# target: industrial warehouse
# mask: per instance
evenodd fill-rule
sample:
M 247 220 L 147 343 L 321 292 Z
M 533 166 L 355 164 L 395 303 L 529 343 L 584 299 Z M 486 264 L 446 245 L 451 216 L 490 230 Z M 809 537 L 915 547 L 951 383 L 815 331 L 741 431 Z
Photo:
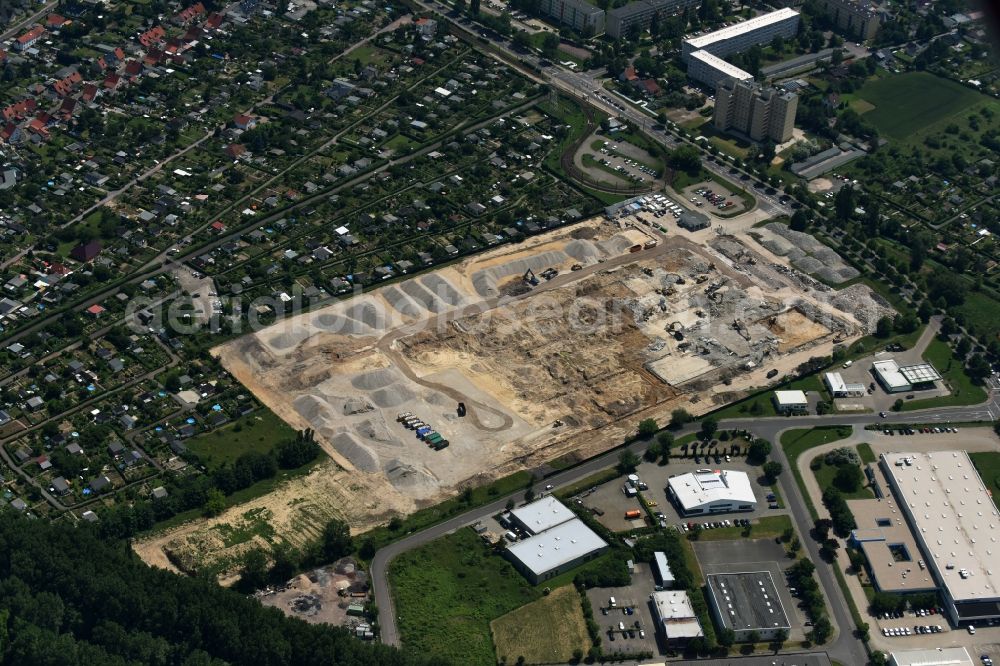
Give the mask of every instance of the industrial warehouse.
M 670 478 L 668 482 L 668 494 L 675 502 L 683 515 L 694 515 L 744 511 L 754 511 L 757 502 L 748 476 L 745 472 L 704 469 Z
M 917 390 L 925 390 L 934 388 L 937 381 L 941 380 L 941 376 L 933 366 L 927 363 L 921 363 L 903 366 L 899 365 L 895 359 L 889 358 L 880 359 L 877 357 L 871 369 L 879 383 L 887 393 L 896 393 Z
M 736 641 L 748 641 L 753 633 L 761 639 L 766 640 L 775 638 L 783 631 L 786 637 L 790 624 L 769 571 L 740 573 L 713 574 L 706 577 L 710 603 L 713 614 L 720 625 L 733 631 Z
M 546 497 L 511 512 L 511 520 L 532 535 L 527 538 L 513 543 L 505 550 L 505 555 L 520 572 L 534 584 L 551 578 L 595 557 L 607 549 L 608 544 L 588 527 L 567 508 L 552 497 Z
M 652 594 L 652 599 L 655 609 L 659 629 L 670 646 L 677 646 L 704 635 L 703 630 L 686 591 L 657 591 Z
M 997 528 L 1000 523 L 1000 517 L 989 493 L 965 451 L 940 451 L 927 453 L 891 453 L 882 455 L 880 463 L 926 560 L 918 560 L 918 567 L 928 566 L 940 588 L 946 613 L 954 625 L 965 626 L 1000 618 L 1000 570 L 996 567 L 1000 557 Z

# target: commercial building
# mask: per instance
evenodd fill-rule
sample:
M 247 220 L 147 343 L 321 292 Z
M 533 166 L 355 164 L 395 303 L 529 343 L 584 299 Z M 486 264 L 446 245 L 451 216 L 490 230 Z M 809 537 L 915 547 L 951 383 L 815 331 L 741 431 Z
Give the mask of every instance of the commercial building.
M 689 78 L 706 84 L 712 87 L 717 87 L 722 83 L 728 81 L 753 81 L 753 75 L 702 49 L 693 53 L 688 61 L 687 73 Z
M 827 14 L 838 29 L 861 41 L 869 40 L 875 37 L 884 17 L 882 13 L 873 10 L 867 3 L 854 0 L 819 0 L 819 7 Z
M 744 51 L 755 45 L 767 44 L 776 36 L 791 38 L 797 34 L 800 13 L 789 8 L 783 8 L 776 11 L 768 13 L 705 35 L 684 39 L 682 46 L 682 56 L 687 63 L 692 53 L 703 50 L 721 58 Z
M 772 87 L 765 88 L 751 80 L 736 80 L 728 78 L 717 83 L 717 89 L 714 116 L 715 127 L 721 131 L 733 129 L 746 135 L 753 141 L 762 141 L 768 139 L 776 143 L 782 143 L 791 139 L 797 107 L 798 96 L 790 92 L 780 92 Z M 692 57 L 692 62 L 698 60 Z
M 863 383 L 847 383 L 839 372 L 828 372 L 824 374 L 824 383 L 831 394 L 833 398 L 858 397 L 866 395 L 866 389 Z
M 935 382 L 942 378 L 933 366 L 927 363 L 923 363 L 901 366 L 892 357 L 874 361 L 872 368 L 877 380 L 886 392 L 893 393 L 930 389 L 934 387 Z
M 657 551 L 654 555 L 655 570 L 661 585 L 664 589 L 671 589 L 675 581 L 674 576 L 669 566 L 665 553 Z
M 568 508 L 552 496 L 546 496 L 519 508 L 514 509 L 509 512 L 510 521 L 516 527 L 530 534 L 534 535 L 576 518 L 575 514 Z
M 808 400 L 804 392 L 800 390 L 780 390 L 774 392 L 773 401 L 776 411 L 780 414 L 805 414 L 808 410 Z
M 889 666 L 974 666 L 974 662 L 965 647 L 948 647 L 946 648 L 905 650 L 890 652 Z
M 581 564 L 594 558 L 607 549 L 608 544 L 578 518 L 574 518 L 528 538 L 509 545 L 505 551 L 505 555 L 520 572 L 534 584 L 550 579 Z
M 930 570 L 939 586 L 945 611 L 954 624 L 964 626 L 984 620 L 1000 619 L 1000 516 L 990 494 L 965 451 L 942 451 L 927 453 L 900 452 L 881 455 L 880 463 L 909 526 L 926 559 L 924 563 Z
M 674 500 L 682 514 L 687 515 L 714 514 L 726 512 L 751 511 L 755 509 L 757 503 L 749 477 L 745 472 L 735 471 L 703 469 L 694 472 L 671 477 L 668 482 L 668 495 Z
M 709 593 L 709 601 L 713 614 L 720 625 L 733 631 L 736 641 L 745 641 L 755 631 L 762 640 L 774 639 L 780 632 L 789 632 L 790 624 L 769 571 L 739 573 L 711 574 L 705 578 Z
M 697 211 L 688 210 L 684 210 L 677 222 L 679 227 L 689 231 L 696 231 L 710 227 L 710 220 L 708 216 Z
M 657 629 L 662 632 L 668 646 L 677 646 L 682 645 L 695 638 L 703 637 L 703 630 L 686 591 L 656 591 L 652 595 L 658 625 Z
M 648 29 L 655 15 L 666 16 L 680 12 L 689 7 L 693 7 L 699 4 L 698 0 L 638 0 L 619 7 L 608 10 L 606 20 L 606 34 L 615 39 L 620 39 L 627 36 L 634 26 L 638 26 L 635 30 L 644 31 Z
M 587 36 L 602 35 L 605 31 L 606 14 L 604 10 L 583 0 L 541 0 L 539 7 L 540 13 L 555 19 L 561 24 L 568 26 Z
M 860 550 L 865 556 L 870 577 L 876 589 L 882 592 L 898 594 L 931 592 L 937 590 L 937 584 L 922 558 L 922 554 L 904 517 L 892 495 L 883 496 L 880 489 L 873 499 L 847 500 L 848 506 L 858 526 L 851 534 L 850 543 Z

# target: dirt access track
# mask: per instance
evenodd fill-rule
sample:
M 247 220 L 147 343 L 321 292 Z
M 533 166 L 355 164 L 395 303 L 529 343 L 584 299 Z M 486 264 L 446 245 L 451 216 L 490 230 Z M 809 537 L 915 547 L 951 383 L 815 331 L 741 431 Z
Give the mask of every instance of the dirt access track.
M 227 370 L 294 428 L 313 428 L 322 447 L 341 468 L 329 482 L 338 487 L 336 510 L 357 532 L 453 495 L 466 485 L 478 484 L 567 455 L 589 457 L 620 443 L 646 416 L 665 421 L 673 408 L 684 407 L 699 414 L 722 399 L 707 388 L 728 380 L 727 394 L 760 381 L 748 374 L 732 381 L 742 368 L 780 360 L 792 367 L 815 353 L 828 353 L 834 336 L 844 341 L 863 332 L 851 315 L 800 299 L 774 298 L 749 276 L 731 269 L 722 256 L 677 236 L 668 237 L 629 223 L 591 220 L 479 255 L 457 264 L 367 292 L 235 340 L 213 350 Z M 451 442 L 445 450 L 432 450 L 396 419 L 401 412 L 417 416 Z M 559 275 L 532 288 L 521 278 L 528 268 L 537 273 L 555 268 Z M 796 329 L 797 336 L 780 337 L 781 326 Z M 469 413 L 459 418 L 457 404 L 464 401 Z M 685 345 L 671 333 L 685 330 Z

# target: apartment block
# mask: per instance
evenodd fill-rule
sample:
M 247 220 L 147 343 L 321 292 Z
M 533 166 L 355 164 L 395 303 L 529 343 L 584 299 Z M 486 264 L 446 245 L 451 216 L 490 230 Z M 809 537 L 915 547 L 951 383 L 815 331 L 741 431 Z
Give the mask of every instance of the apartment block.
M 682 46 L 682 56 L 688 63 L 692 53 L 703 50 L 719 58 L 744 51 L 755 45 L 767 44 L 776 36 L 791 38 L 797 34 L 800 16 L 798 12 L 789 8 L 783 8 L 776 11 L 761 15 L 740 23 L 735 24 L 705 35 L 684 39 Z
M 681 12 L 688 7 L 694 7 L 700 4 L 700 0 L 638 0 L 617 8 L 612 9 L 607 12 L 606 27 L 606 34 L 615 39 L 620 39 L 626 37 L 635 25 L 641 32 L 648 29 L 655 15 L 668 16 Z
M 717 86 L 714 119 L 715 127 L 721 131 L 735 130 L 748 136 L 751 140 L 758 141 L 770 140 L 776 143 L 783 143 L 791 138 L 797 106 L 797 96 L 793 93 L 783 93 L 771 87 L 764 88 L 751 80 L 738 81 L 730 79 L 722 82 Z
M 605 30 L 606 15 L 605 11 L 583 0 L 541 0 L 539 7 L 541 13 L 554 19 L 559 23 L 567 26 L 585 35 L 591 36 L 603 34 Z
M 706 84 L 714 88 L 724 81 L 738 81 L 753 80 L 753 75 L 703 50 L 692 53 L 689 59 L 687 73 L 689 78 Z
M 841 31 L 848 34 L 861 41 L 866 41 L 874 38 L 883 20 L 883 14 L 874 10 L 865 3 L 852 0 L 819 0 L 819 5 L 837 27 Z

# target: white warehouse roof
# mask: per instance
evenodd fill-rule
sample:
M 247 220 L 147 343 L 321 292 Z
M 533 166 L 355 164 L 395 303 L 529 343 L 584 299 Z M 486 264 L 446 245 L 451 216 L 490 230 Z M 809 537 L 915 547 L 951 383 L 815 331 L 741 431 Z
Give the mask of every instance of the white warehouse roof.
M 607 546 L 605 542 L 579 519 L 575 518 L 526 539 L 512 544 L 507 548 L 507 552 L 518 560 L 538 577 L 547 572 Z
M 795 11 L 787 7 L 748 20 L 734 25 L 729 26 L 708 34 L 684 40 L 695 49 L 702 49 L 717 42 L 733 38 L 758 29 L 800 15 Z
M 774 392 L 779 405 L 804 405 L 808 403 L 807 397 L 803 391 L 799 390 L 779 390 Z
M 938 577 L 955 602 L 1000 599 L 1000 515 L 988 491 L 965 451 L 941 451 L 928 453 L 898 452 L 883 454 L 884 465 L 898 496 L 916 529 L 915 535 L 929 555 Z
M 890 659 L 890 666 L 973 666 L 973 662 L 965 647 L 950 647 L 948 648 L 903 650 L 904 651 L 892 651 Z
M 510 512 L 518 521 L 534 534 L 536 534 L 576 518 L 575 514 L 553 496 L 546 496 Z
M 885 386 L 894 389 L 905 388 L 909 388 L 911 385 L 901 372 L 898 363 L 893 359 L 886 359 L 873 362 L 873 368 Z
M 699 50 L 690 54 L 690 58 L 698 60 L 710 66 L 721 73 L 734 79 L 741 81 L 749 80 L 754 78 L 752 74 L 704 50 Z
M 703 636 L 703 631 L 686 591 L 662 591 L 653 593 L 653 600 L 658 618 L 668 639 L 691 638 Z
M 756 499 L 748 475 L 739 471 L 714 470 L 682 474 L 669 479 L 668 484 L 675 497 L 686 510 L 719 502 L 736 503 L 755 503 Z

